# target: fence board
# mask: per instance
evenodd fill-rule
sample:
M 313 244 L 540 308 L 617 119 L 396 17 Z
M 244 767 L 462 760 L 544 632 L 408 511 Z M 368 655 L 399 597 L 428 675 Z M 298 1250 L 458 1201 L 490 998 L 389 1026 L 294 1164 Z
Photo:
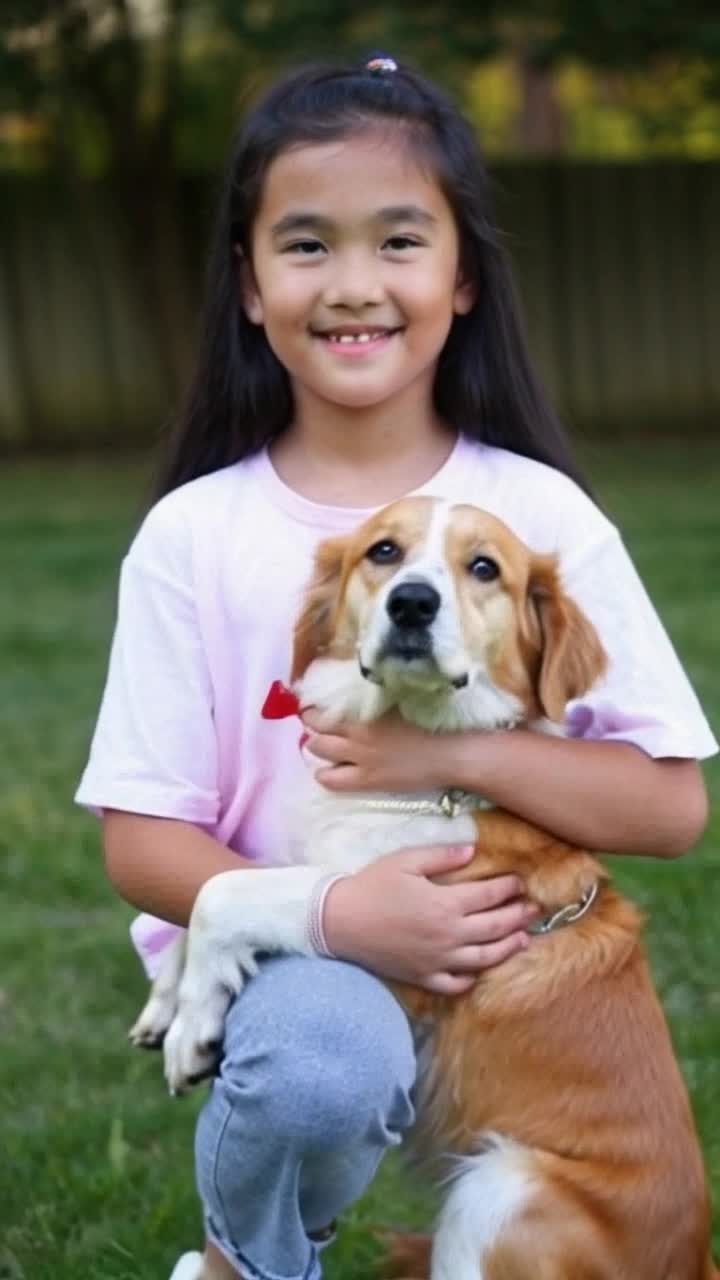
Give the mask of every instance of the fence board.
M 713 428 L 720 409 L 720 165 L 666 162 L 642 164 L 508 164 L 494 168 L 503 228 L 517 271 L 534 353 L 543 374 L 566 419 L 601 430 L 637 428 L 669 431 Z M 60 187 L 49 179 L 0 174 L 0 446 L 86 442 L 90 444 L 151 436 L 169 409 L 146 315 L 129 283 L 116 210 L 103 183 Z M 191 178 L 183 191 L 182 219 L 194 242 L 187 269 L 194 280 L 208 218 L 209 187 Z

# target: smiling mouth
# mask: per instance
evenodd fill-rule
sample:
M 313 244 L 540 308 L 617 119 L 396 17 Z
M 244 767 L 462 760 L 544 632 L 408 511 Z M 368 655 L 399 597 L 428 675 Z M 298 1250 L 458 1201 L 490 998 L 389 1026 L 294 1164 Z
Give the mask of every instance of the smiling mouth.
M 337 345 L 349 347 L 366 346 L 388 339 L 400 331 L 399 327 L 393 328 L 348 330 L 344 328 L 334 331 L 313 331 L 313 336 L 333 345 Z

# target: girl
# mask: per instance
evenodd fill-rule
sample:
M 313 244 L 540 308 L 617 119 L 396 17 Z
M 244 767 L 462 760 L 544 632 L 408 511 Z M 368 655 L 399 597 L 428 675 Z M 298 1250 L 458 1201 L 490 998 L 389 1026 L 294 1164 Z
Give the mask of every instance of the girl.
M 434 86 L 385 58 L 359 69 L 311 68 L 285 78 L 251 111 L 233 151 L 217 223 L 203 335 L 195 378 L 158 496 L 123 565 L 118 622 L 102 709 L 78 800 L 102 810 L 107 870 L 120 894 L 146 911 L 133 932 L 150 974 L 173 925 L 186 925 L 199 886 L 217 872 L 287 859 L 282 807 L 301 766 L 293 722 L 262 720 L 261 711 L 270 683 L 287 674 L 292 624 L 318 539 L 354 527 L 374 509 L 410 491 L 478 504 L 501 517 L 534 549 L 559 553 L 566 586 L 596 625 L 611 659 L 607 680 L 570 709 L 564 740 L 517 731 L 434 739 L 395 720 L 313 735 L 310 747 L 325 763 L 319 774 L 328 788 L 399 790 L 453 785 L 476 791 L 567 840 L 592 848 L 673 857 L 694 842 L 705 823 L 705 796 L 696 759 L 715 751 L 714 740 L 665 634 L 610 523 L 588 498 L 560 428 L 531 370 L 471 128 Z M 479 972 L 528 945 L 529 908 L 514 876 L 471 885 L 439 886 L 430 878 L 469 859 L 469 849 L 437 847 L 399 851 L 332 888 L 325 903 L 324 934 L 338 960 L 279 957 L 267 961 L 228 1014 L 222 1063 L 197 1127 L 196 1162 L 207 1240 L 204 1253 L 181 1258 L 174 1280 L 242 1276 L 256 1280 L 316 1280 L 319 1248 L 335 1217 L 366 1188 L 383 1153 L 411 1123 L 415 1056 L 407 1021 L 377 975 L 401 978 L 450 995 L 467 989 Z

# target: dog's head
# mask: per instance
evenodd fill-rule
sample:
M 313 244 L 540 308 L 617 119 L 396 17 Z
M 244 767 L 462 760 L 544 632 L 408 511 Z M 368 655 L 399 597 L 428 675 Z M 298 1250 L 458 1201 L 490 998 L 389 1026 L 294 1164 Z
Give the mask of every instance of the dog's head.
M 561 721 L 567 701 L 584 693 L 605 669 L 606 659 L 594 628 L 561 588 L 555 557 L 533 553 L 500 520 L 475 507 L 419 497 L 400 500 L 383 509 L 349 536 L 324 541 L 317 550 L 314 573 L 295 630 L 292 678 L 304 703 L 323 707 L 331 718 L 371 719 L 395 705 L 409 719 L 433 728 L 490 727 L 545 718 Z

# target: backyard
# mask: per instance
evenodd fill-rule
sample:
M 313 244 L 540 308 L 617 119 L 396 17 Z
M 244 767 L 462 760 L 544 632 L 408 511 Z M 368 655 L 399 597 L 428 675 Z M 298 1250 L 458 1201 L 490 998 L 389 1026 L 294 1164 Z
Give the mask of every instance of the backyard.
M 0 475 L 0 683 L 3 728 L 0 773 L 0 862 L 4 868 L 0 977 L 0 1274 L 2 1280 L 163 1280 L 179 1252 L 195 1246 L 200 1234 L 190 1168 L 193 1120 L 202 1097 L 172 1102 L 165 1093 L 159 1057 L 130 1050 L 125 1034 L 143 998 L 144 980 L 126 939 L 131 910 L 115 897 L 103 874 L 96 821 L 72 805 L 72 794 L 84 761 L 106 665 L 119 560 L 142 510 L 149 468 L 141 459 L 9 461 Z M 601 503 L 618 523 L 716 730 L 720 717 L 718 552 L 720 547 L 717 452 L 710 444 L 688 440 L 671 444 L 648 441 L 585 450 Z M 714 815 L 697 850 L 680 861 L 612 860 L 617 878 L 649 914 L 648 939 L 653 966 L 691 1095 L 720 1218 L 720 997 L 717 926 L 720 915 L 720 769 L 714 760 L 706 769 Z M 367 1233 L 369 1222 L 421 1227 L 428 1219 L 430 1199 L 393 1158 L 387 1162 L 369 1193 L 341 1225 L 340 1240 L 326 1257 L 329 1280 L 357 1280 L 367 1275 L 376 1249 Z

